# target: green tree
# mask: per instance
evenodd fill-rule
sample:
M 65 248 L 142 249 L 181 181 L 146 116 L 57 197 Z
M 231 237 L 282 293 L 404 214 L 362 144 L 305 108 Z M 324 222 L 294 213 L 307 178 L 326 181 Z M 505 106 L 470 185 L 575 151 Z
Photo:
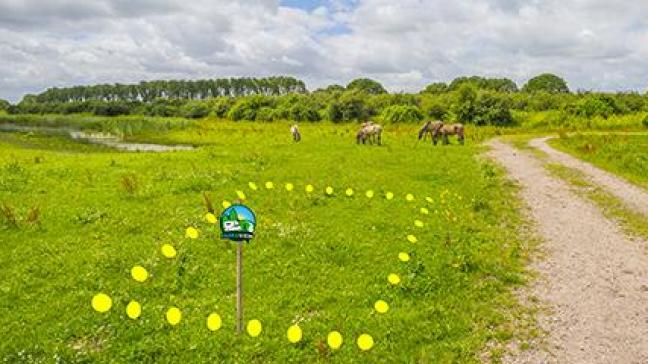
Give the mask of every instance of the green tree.
M 360 91 L 364 92 L 368 94 L 383 94 L 387 92 L 383 86 L 378 82 L 374 80 L 366 78 L 358 78 L 353 80 L 347 85 L 346 89 L 349 91 L 354 91 L 352 90 Z
M 0 99 L 0 111 L 8 111 L 11 106 L 11 104 L 7 101 L 3 99 Z
M 553 74 L 545 73 L 532 78 L 525 84 L 522 90 L 525 92 L 535 93 L 533 92 L 561 93 L 568 93 L 570 92 L 566 82 L 561 78 Z
M 420 93 L 425 94 L 439 94 L 444 93 L 448 91 L 448 86 L 446 83 L 440 82 L 435 82 L 437 83 L 432 83 L 426 86 Z

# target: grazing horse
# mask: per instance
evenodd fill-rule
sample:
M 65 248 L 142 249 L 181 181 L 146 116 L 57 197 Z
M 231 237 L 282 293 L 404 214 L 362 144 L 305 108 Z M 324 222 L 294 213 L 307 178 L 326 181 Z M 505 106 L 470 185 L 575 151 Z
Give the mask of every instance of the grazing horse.
M 356 136 L 357 142 L 363 141 L 362 142 L 364 145 L 367 140 L 371 144 L 377 143 L 377 145 L 381 145 L 382 126 L 369 121 L 361 124 L 361 129 Z M 362 133 L 362 139 L 360 137 Z
M 295 142 L 299 142 L 301 139 L 301 135 L 299 131 L 298 127 L 295 123 L 290 129 L 292 135 Z
M 465 135 L 464 134 L 464 128 L 463 124 L 456 123 L 454 124 L 441 124 L 441 126 L 433 130 L 433 138 L 435 146 L 436 144 L 439 133 L 441 135 L 443 140 L 444 145 L 450 144 L 449 143 L 448 135 L 457 135 L 458 142 L 462 145 L 464 144 Z
M 425 140 L 426 136 L 428 136 L 429 133 L 430 139 L 433 139 L 434 133 L 434 131 L 443 126 L 443 122 L 436 120 L 438 121 L 428 121 L 424 123 L 424 124 L 421 128 L 418 133 L 418 140 Z M 435 143 L 436 145 L 436 140 Z

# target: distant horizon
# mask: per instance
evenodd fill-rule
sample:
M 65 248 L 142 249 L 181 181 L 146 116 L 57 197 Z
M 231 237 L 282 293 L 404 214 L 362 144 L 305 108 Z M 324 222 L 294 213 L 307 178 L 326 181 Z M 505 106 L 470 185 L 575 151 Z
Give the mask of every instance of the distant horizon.
M 519 0 L 458 0 L 453 2 L 405 0 L 396 3 L 385 0 L 317 0 L 167 1 L 130 3 L 119 0 L 71 0 L 63 3 L 34 0 L 11 1 L 0 0 L 0 98 L 16 103 L 26 94 L 36 94 L 52 87 L 119 83 L 129 84 L 152 80 L 181 80 L 288 75 L 303 80 L 310 91 L 332 84 L 344 85 L 354 78 L 365 77 L 377 80 L 391 93 L 415 93 L 431 82 L 449 82 L 455 78 L 474 75 L 491 78 L 509 78 L 521 87 L 529 78 L 542 73 L 553 73 L 565 79 L 572 91 L 617 92 L 647 92 L 648 74 L 645 70 L 648 57 L 648 1 L 630 0 L 621 5 L 595 0 L 550 0 L 530 3 Z

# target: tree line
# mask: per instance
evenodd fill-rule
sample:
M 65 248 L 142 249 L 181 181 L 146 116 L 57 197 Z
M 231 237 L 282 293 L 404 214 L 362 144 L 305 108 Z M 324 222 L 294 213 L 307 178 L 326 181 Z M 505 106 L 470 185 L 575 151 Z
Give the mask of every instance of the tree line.
M 532 112 L 555 111 L 566 117 L 588 118 L 632 114 L 648 111 L 648 97 L 638 93 L 617 93 L 571 92 L 563 79 L 553 74 L 542 74 L 531 79 L 520 88 L 511 80 L 505 78 L 459 77 L 448 83 L 431 83 L 418 93 L 401 93 L 389 94 L 379 82 L 366 78 L 354 79 L 345 86 L 331 85 L 309 93 L 302 81 L 290 77 L 250 78 L 185 81 L 150 81 L 132 85 L 99 85 L 49 89 L 39 95 L 26 95 L 18 105 L 0 104 L 7 112 L 41 114 L 50 113 L 63 114 L 86 113 L 109 116 L 124 115 L 145 115 L 149 116 L 199 118 L 211 115 L 215 117 L 233 120 L 268 121 L 283 120 L 316 122 L 322 120 L 337 122 L 360 121 L 372 119 L 387 123 L 414 122 L 432 118 L 481 125 L 511 125 L 515 123 L 514 112 Z

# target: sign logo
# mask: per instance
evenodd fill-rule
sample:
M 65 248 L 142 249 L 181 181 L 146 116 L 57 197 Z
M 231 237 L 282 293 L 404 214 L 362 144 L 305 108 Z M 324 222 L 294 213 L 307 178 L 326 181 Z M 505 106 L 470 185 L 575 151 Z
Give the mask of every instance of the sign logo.
M 256 218 L 254 212 L 246 206 L 241 204 L 234 204 L 226 209 L 221 213 L 220 220 L 221 238 L 236 241 L 246 241 L 252 239 L 253 237 L 256 225 Z

